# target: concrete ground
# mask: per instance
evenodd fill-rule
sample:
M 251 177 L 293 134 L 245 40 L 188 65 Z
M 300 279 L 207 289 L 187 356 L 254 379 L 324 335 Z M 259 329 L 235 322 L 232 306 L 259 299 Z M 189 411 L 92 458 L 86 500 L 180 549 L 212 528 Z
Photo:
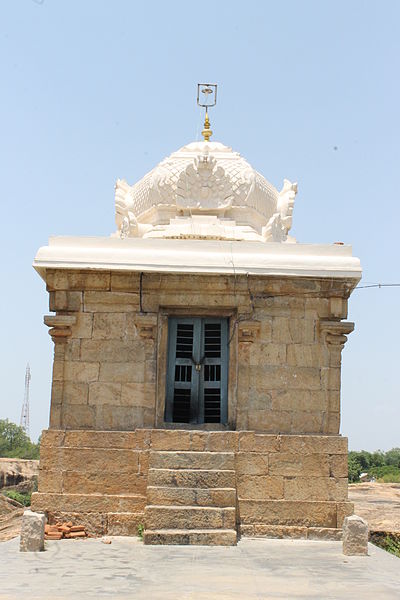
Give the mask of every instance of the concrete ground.
M 61 600 L 73 598 L 79 600 L 88 598 L 105 599 L 197 599 L 314 599 L 366 599 L 400 599 L 400 560 L 375 546 L 369 545 L 369 557 L 347 557 L 341 554 L 341 542 L 290 540 L 242 539 L 236 547 L 160 546 L 144 546 L 138 539 L 117 537 L 107 546 L 98 539 L 46 541 L 46 551 L 41 553 L 19 553 L 19 538 L 0 543 L 0 599 Z

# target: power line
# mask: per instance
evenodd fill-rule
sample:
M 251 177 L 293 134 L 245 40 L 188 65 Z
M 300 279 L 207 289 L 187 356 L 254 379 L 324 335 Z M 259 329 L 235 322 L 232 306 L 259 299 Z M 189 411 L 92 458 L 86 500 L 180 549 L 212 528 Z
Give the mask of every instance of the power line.
M 388 284 L 376 283 L 377 284 L 372 284 L 357 286 L 353 289 L 360 289 L 373 288 L 392 287 L 400 287 L 400 283 L 392 283 Z

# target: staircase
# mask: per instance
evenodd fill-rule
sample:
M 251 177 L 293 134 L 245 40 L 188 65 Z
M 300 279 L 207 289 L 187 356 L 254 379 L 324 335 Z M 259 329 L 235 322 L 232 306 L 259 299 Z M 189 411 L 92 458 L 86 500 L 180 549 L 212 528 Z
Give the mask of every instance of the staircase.
M 237 541 L 236 520 L 236 481 L 233 452 L 177 451 L 154 451 L 150 451 L 147 494 L 147 505 L 145 509 L 145 520 L 144 543 L 149 544 L 224 545 L 235 545 Z

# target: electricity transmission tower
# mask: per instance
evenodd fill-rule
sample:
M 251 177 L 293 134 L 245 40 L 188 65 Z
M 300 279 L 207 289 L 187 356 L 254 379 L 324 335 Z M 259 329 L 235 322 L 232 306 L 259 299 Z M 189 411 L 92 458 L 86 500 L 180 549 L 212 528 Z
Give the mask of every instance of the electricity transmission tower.
M 30 433 L 29 428 L 30 430 L 29 417 L 29 393 L 30 381 L 31 377 L 29 363 L 28 363 L 26 367 L 25 380 L 25 384 L 24 399 L 22 408 L 21 413 L 20 425 L 24 430 L 27 436 L 30 437 Z

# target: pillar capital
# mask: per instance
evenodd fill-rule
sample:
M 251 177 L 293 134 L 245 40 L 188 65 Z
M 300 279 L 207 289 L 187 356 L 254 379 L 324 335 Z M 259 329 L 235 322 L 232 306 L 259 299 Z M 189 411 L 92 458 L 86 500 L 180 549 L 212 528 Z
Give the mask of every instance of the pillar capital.
M 340 346 L 341 351 L 342 350 L 347 340 L 347 335 L 351 333 L 354 329 L 354 323 L 346 321 L 321 320 L 319 324 L 319 329 L 322 336 L 328 346 Z
M 44 324 L 50 328 L 48 333 L 51 336 L 54 343 L 60 342 L 62 343 L 67 341 L 67 338 L 71 336 L 71 328 L 76 322 L 76 316 L 72 315 L 44 315 Z

